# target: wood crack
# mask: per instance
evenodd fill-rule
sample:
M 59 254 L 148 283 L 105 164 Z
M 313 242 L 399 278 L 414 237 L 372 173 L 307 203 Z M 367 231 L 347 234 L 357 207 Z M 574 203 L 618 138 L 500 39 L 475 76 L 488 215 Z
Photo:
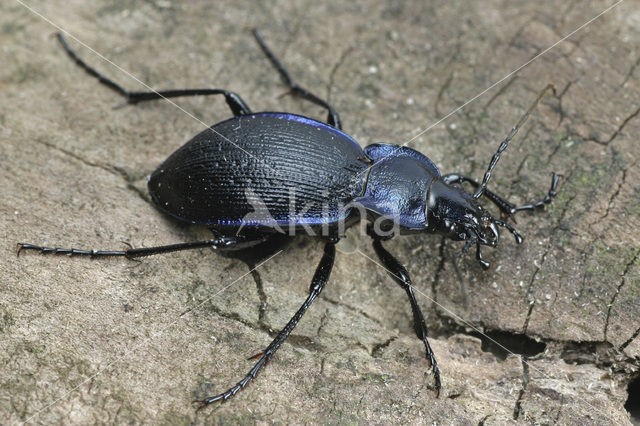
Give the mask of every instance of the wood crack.
M 635 254 L 631 260 L 627 263 L 624 272 L 623 270 L 621 281 L 607 306 L 607 311 L 604 329 L 603 333 L 604 337 L 604 341 L 608 341 L 607 338 L 608 329 L 612 310 L 619 293 L 620 293 L 626 283 L 626 276 L 630 269 L 635 263 L 637 261 L 640 254 L 640 249 L 636 250 Z
M 549 252 L 552 246 L 550 238 L 544 253 L 543 254 L 539 266 L 537 266 L 530 279 L 525 298 L 529 305 L 528 312 L 523 325 L 522 333 L 526 335 L 530 320 L 535 304 L 535 299 L 532 298 L 533 292 L 533 286 L 535 278 L 542 267 Z M 568 199 L 562 210 L 557 222 L 551 232 L 552 237 L 556 232 L 557 230 L 561 228 L 561 225 L 572 201 L 575 199 L 576 195 L 574 195 Z M 569 174 L 566 179 L 569 180 L 572 174 Z
M 622 178 L 616 189 L 609 199 L 605 213 L 596 221 L 590 224 L 590 226 L 608 217 L 610 210 L 614 200 L 619 194 L 621 189 L 624 185 L 626 181 L 627 175 L 627 168 L 622 170 Z M 634 163 L 629 167 L 632 167 L 636 164 Z
M 618 86 L 619 88 L 624 86 L 631 77 L 635 70 L 640 64 L 640 57 L 639 57 L 630 68 L 628 72 L 626 74 L 624 79 L 620 85 Z
M 490 105 L 501 95 L 518 79 L 518 75 L 514 75 L 511 79 L 509 79 L 507 83 L 502 86 L 485 104 L 483 107 L 484 110 L 487 110 Z
M 523 412 L 522 405 L 530 378 L 529 375 L 529 367 L 525 356 L 521 356 L 521 360 L 523 371 L 523 375 L 522 386 L 515 404 L 513 414 L 513 419 L 517 421 L 519 417 Z
M 139 196 L 145 202 L 149 203 L 149 199 L 147 198 L 147 194 L 141 191 L 133 185 L 134 178 L 129 175 L 126 171 L 119 167 L 103 163 L 95 162 L 88 160 L 73 152 L 57 146 L 54 144 L 44 141 L 35 139 L 35 142 L 61 153 L 74 159 L 89 167 L 101 169 L 113 175 L 120 177 L 125 181 L 127 189 L 131 190 Z
M 607 140 L 601 140 L 597 138 L 593 137 L 583 138 L 587 141 L 594 142 L 600 145 L 607 146 L 621 133 L 626 125 L 632 120 L 640 114 L 640 107 L 639 107 L 625 118 L 618 128 L 617 128 Z

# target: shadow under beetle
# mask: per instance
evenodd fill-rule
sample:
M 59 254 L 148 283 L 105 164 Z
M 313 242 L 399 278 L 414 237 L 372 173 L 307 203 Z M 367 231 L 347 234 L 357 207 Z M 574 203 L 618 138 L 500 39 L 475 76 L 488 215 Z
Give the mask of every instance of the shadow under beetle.
M 255 39 L 293 94 L 328 110 L 327 123 L 294 114 L 278 112 L 253 113 L 238 94 L 222 89 L 192 89 L 155 92 L 130 92 L 90 67 L 72 51 L 61 34 L 57 36 L 64 50 L 78 65 L 105 85 L 124 96 L 129 104 L 169 97 L 208 95 L 223 95 L 234 117 L 214 125 L 194 137 L 170 156 L 148 178 L 148 188 L 152 199 L 160 209 L 181 221 L 205 225 L 214 233 L 214 239 L 147 248 L 132 248 L 122 251 L 86 250 L 46 247 L 23 243 L 18 244 L 18 251 L 33 250 L 48 253 L 96 257 L 123 256 L 130 259 L 157 254 L 205 247 L 232 250 L 251 246 L 275 237 L 282 226 L 297 231 L 321 231 L 326 240 L 323 255 L 313 277 L 307 299 L 266 349 L 255 357 L 259 360 L 243 379 L 223 393 L 197 401 L 200 408 L 217 401 L 229 399 L 248 384 L 282 344 L 328 281 L 335 257 L 335 246 L 347 228 L 362 220 L 371 222 L 381 218 L 391 218 L 395 226 L 393 234 L 368 225 L 375 252 L 392 277 L 407 293 L 412 309 L 415 332 L 424 344 L 428 361 L 433 371 L 436 395 L 441 389 L 440 372 L 428 340 L 427 326 L 415 298 L 410 277 L 404 266 L 382 246 L 382 242 L 397 234 L 436 233 L 457 241 L 466 241 L 461 252 L 466 252 L 475 244 L 477 258 L 485 270 L 490 265 L 481 255 L 481 245 L 495 247 L 499 240 L 499 227 L 505 227 L 520 244 L 523 236 L 504 220 L 492 217 L 477 201 L 484 196 L 497 206 L 506 219 L 521 210 L 533 210 L 551 202 L 556 193 L 558 175 L 554 173 L 548 194 L 541 200 L 531 204 L 516 206 L 488 189 L 487 184 L 501 154 L 552 85 L 546 87 L 500 145 L 493 157 L 481 183 L 460 174 L 442 175 L 430 159 L 411 148 L 383 143 L 372 144 L 363 149 L 355 140 L 342 131 L 339 115 L 330 104 L 295 83 L 285 68 L 267 46 L 258 32 L 254 30 Z M 260 200 L 264 215 L 256 215 L 253 197 Z M 473 195 L 464 191 L 461 183 L 468 183 L 476 189 Z

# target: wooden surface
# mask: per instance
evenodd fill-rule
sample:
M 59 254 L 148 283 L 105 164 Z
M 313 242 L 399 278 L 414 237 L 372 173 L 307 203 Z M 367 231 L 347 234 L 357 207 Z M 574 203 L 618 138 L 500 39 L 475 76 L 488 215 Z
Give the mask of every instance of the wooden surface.
M 300 238 L 250 274 L 261 258 L 234 259 L 203 250 L 150 258 L 139 263 L 120 260 L 95 261 L 14 253 L 17 242 L 88 248 L 120 249 L 125 241 L 140 247 L 206 238 L 206 231 L 175 224 L 155 209 L 146 196 L 146 176 L 170 153 L 206 126 L 230 116 L 222 99 L 206 98 L 175 100 L 188 114 L 165 102 L 112 109 L 123 100 L 75 67 L 51 35 L 58 30 L 13 0 L 0 5 L 0 234 L 2 245 L 0 296 L 0 423 L 249 423 L 258 422 L 502 424 L 506 423 L 623 424 L 630 421 L 624 407 L 628 382 L 637 377 L 640 355 L 640 196 L 639 149 L 640 3 L 630 0 L 624 2 L 480 96 L 476 96 L 609 7 L 614 2 L 328 2 L 231 2 L 117 1 L 32 3 L 41 14 L 153 88 L 221 87 L 239 92 L 254 110 L 283 110 L 324 118 L 321 109 L 290 97 L 249 33 L 257 26 L 300 84 L 326 96 L 342 115 L 345 130 L 363 145 L 375 142 L 406 143 L 429 156 L 443 172 L 460 172 L 480 179 L 498 145 L 545 84 L 554 83 L 559 95 L 547 97 L 497 164 L 490 187 L 518 204 L 542 197 L 554 170 L 563 175 L 556 200 L 545 212 L 518 215 L 517 224 L 526 241 L 518 247 L 506 233 L 497 248 L 483 251 L 492 268 L 484 272 L 471 254 L 451 260 L 463 246 L 434 235 L 405 236 L 385 244 L 407 266 L 432 332 L 431 341 L 444 378 L 441 398 L 435 398 L 421 343 L 414 337 L 409 304 L 403 291 L 370 259 L 375 257 L 367 237 L 352 233 L 358 252 L 339 253 L 329 285 L 269 365 L 249 387 L 226 404 L 195 412 L 189 401 L 228 388 L 253 365 L 245 359 L 264 348 L 304 300 L 323 242 Z M 132 90 L 144 90 L 136 81 L 70 39 L 83 59 Z M 452 111 L 475 97 L 467 106 L 440 122 Z M 507 351 L 490 344 L 489 337 L 508 347 Z

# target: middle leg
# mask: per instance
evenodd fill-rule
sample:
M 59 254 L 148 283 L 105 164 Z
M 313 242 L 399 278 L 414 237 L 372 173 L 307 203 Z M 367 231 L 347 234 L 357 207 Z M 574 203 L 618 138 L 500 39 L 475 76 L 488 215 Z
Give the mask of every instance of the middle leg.
M 328 111 L 327 123 L 341 130 L 341 122 L 338 114 L 332 106 L 326 101 L 322 99 L 295 83 L 286 69 L 271 50 L 266 44 L 258 30 L 254 29 L 253 34 L 256 40 L 267 57 L 278 72 L 283 80 L 289 87 L 291 89 L 291 93 L 322 107 Z
M 426 354 L 428 360 L 433 371 L 434 377 L 436 396 L 439 396 L 441 385 L 440 372 L 433 352 L 427 338 L 428 332 L 425 320 L 415 298 L 410 277 L 405 267 L 392 255 L 383 247 L 380 239 L 374 238 L 373 244 L 374 250 L 392 278 L 406 291 L 410 302 L 413 314 L 414 328 L 418 338 L 422 340 L 425 346 Z

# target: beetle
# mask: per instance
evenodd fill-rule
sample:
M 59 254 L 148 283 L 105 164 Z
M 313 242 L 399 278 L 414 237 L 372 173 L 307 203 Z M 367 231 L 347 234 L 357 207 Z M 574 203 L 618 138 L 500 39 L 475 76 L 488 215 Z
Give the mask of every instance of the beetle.
M 524 237 L 506 221 L 519 211 L 533 211 L 550 203 L 556 194 L 559 174 L 553 173 L 550 188 L 544 198 L 534 203 L 517 206 L 486 188 L 491 175 L 503 152 L 547 92 L 555 90 L 551 84 L 545 87 L 500 145 L 492 158 L 481 182 L 457 173 L 443 175 L 428 157 L 409 147 L 378 142 L 363 148 L 343 130 L 338 113 L 329 103 L 296 83 L 257 31 L 253 34 L 259 46 L 294 95 L 324 108 L 328 114 L 326 122 L 286 112 L 253 112 L 238 94 L 224 89 L 194 89 L 141 92 L 128 91 L 86 64 L 70 47 L 62 34 L 58 34 L 59 43 L 75 63 L 106 86 L 125 97 L 126 104 L 182 96 L 223 95 L 234 117 L 212 126 L 195 136 L 166 159 L 148 178 L 148 190 L 156 207 L 179 221 L 207 226 L 213 232 L 213 239 L 126 250 L 91 250 L 48 247 L 25 243 L 18 243 L 18 253 L 28 250 L 73 256 L 103 257 L 122 256 L 130 259 L 182 250 L 209 247 L 222 250 L 238 250 L 270 240 L 287 228 L 290 233 L 320 234 L 326 241 L 323 255 L 314 274 L 306 300 L 266 349 L 257 355 L 258 361 L 243 379 L 223 393 L 197 401 L 199 408 L 231 398 L 248 384 L 282 344 L 328 281 L 335 258 L 336 245 L 348 228 L 364 221 L 375 252 L 392 277 L 406 292 L 412 309 L 415 332 L 424 345 L 428 364 L 433 371 L 436 396 L 441 390 L 440 371 L 429 343 L 426 322 L 416 301 L 409 272 L 381 243 L 397 235 L 417 233 L 440 234 L 452 240 L 464 241 L 463 254 L 475 245 L 477 259 L 485 270 L 490 264 L 482 257 L 481 246 L 498 246 L 500 227 L 507 229 L 520 244 Z M 483 195 L 499 209 L 504 219 L 495 218 L 478 202 Z M 465 192 L 463 182 L 475 188 L 475 193 Z

